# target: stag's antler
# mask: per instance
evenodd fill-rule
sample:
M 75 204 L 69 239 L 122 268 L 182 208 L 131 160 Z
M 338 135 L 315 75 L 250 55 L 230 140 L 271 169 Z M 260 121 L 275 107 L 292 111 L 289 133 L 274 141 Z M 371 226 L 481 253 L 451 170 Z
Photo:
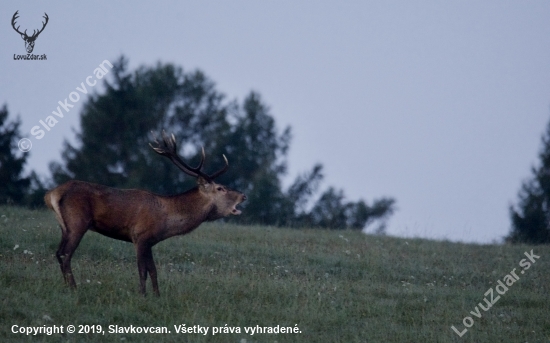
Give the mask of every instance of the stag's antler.
M 221 169 L 214 173 L 210 175 L 210 178 L 213 180 L 217 178 L 219 176 L 226 172 L 229 166 L 228 163 L 228 161 L 225 155 L 223 153 L 222 155 L 224 159 L 225 163 L 225 165 Z M 203 152 L 204 154 L 204 150 L 203 148 Z
M 205 158 L 205 154 L 204 147 L 202 147 L 202 155 L 201 160 L 198 166 L 194 168 L 185 163 L 177 153 L 176 139 L 173 133 L 169 138 L 166 134 L 163 129 L 162 134 L 162 143 L 159 143 L 155 135 L 155 141 L 156 147 L 149 143 L 149 144 L 156 153 L 167 157 L 179 168 L 188 175 L 195 177 L 202 177 L 210 182 L 225 172 L 228 168 L 228 161 L 224 154 L 223 157 L 225 161 L 225 166 L 221 169 L 213 174 L 209 175 L 201 171 Z

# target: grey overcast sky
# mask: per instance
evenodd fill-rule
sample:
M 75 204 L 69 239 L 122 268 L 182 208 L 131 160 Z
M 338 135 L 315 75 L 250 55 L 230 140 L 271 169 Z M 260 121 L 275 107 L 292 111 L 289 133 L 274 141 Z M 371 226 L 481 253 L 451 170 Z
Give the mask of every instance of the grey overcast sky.
M 30 129 L 48 116 L 106 59 L 113 62 L 122 54 L 129 58 L 131 68 L 163 62 L 178 64 L 186 70 L 202 69 L 217 85 L 217 89 L 231 99 L 241 100 L 252 90 L 260 92 L 280 127 L 292 126 L 294 137 L 289 155 L 288 182 L 320 161 L 325 167 L 325 187 L 332 185 L 343 189 L 350 200 L 395 196 L 399 210 L 388 223 L 388 234 L 485 243 L 500 240 L 509 230 L 508 206 L 514 202 L 522 181 L 530 176 L 530 168 L 537 163 L 540 140 L 550 116 L 550 1 L 241 1 L 55 1 L 1 1 L 0 6 L 0 103 L 7 103 L 11 114 L 22 117 L 22 131 L 33 141 L 29 167 L 49 176 L 48 162 L 60 159 L 63 138 L 74 142 L 73 129 L 79 130 L 79 114 L 83 98 L 40 140 L 30 134 Z M 11 17 L 19 10 L 18 25 L 31 31 L 40 28 L 44 11 L 50 16 L 47 26 L 37 39 L 33 54 L 47 54 L 47 61 L 14 61 L 14 55 L 26 53 L 23 39 L 11 28 Z M 102 92 L 99 82 L 92 91 Z

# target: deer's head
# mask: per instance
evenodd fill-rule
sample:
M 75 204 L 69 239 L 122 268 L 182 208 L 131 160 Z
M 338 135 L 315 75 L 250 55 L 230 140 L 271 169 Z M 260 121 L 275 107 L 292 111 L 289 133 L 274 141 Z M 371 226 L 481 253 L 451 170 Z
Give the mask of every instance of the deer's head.
M 43 31 L 47 24 L 49 19 L 47 14 L 45 13 L 43 17 L 45 20 L 45 22 L 42 22 L 43 26 L 40 30 L 33 30 L 33 34 L 31 36 L 27 35 L 27 31 L 26 29 L 23 33 L 19 29 L 20 25 L 19 27 L 18 25 L 16 29 L 16 19 L 19 18 L 18 15 L 18 11 L 16 11 L 12 18 L 12 26 L 15 31 L 20 34 L 23 39 L 25 42 L 25 46 L 27 53 L 32 53 L 34 48 L 35 41 L 39 34 Z
M 189 175 L 197 178 L 198 191 L 203 199 L 207 200 L 208 203 L 211 204 L 210 211 L 207 215 L 207 220 L 213 220 L 231 215 L 237 215 L 241 214 L 241 210 L 237 209 L 237 205 L 246 200 L 246 196 L 242 193 L 231 189 L 215 182 L 214 179 L 226 172 L 228 168 L 228 161 L 224 154 L 223 156 L 225 163 L 224 167 L 212 174 L 208 175 L 201 170 L 205 159 L 205 155 L 204 148 L 202 148 L 202 157 L 198 166 L 193 168 L 184 162 L 178 154 L 175 137 L 173 134 L 169 138 L 163 130 L 162 135 L 162 142 L 160 143 L 155 139 L 156 146 L 150 145 L 156 153 L 168 157 L 180 170 Z

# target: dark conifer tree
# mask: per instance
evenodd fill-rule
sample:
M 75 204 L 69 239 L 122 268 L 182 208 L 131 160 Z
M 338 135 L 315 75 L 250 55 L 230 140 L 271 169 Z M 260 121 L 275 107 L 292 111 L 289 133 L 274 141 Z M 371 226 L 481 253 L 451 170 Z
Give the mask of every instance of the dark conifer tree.
M 0 108 L 0 204 L 12 203 L 13 204 L 24 204 L 26 194 L 27 194 L 31 181 L 30 177 L 23 177 L 24 167 L 27 161 L 28 153 L 22 153 L 18 147 L 18 143 L 22 136 L 19 129 L 21 122 L 19 118 L 12 120 L 8 120 L 9 113 L 6 104 Z
M 509 208 L 512 226 L 511 231 L 506 238 L 507 242 L 518 243 L 543 244 L 550 244 L 550 122 L 542 139 L 542 146 L 539 156 L 540 164 L 532 169 L 532 174 L 531 178 L 523 182 L 518 195 L 519 200 L 516 206 L 512 206 Z

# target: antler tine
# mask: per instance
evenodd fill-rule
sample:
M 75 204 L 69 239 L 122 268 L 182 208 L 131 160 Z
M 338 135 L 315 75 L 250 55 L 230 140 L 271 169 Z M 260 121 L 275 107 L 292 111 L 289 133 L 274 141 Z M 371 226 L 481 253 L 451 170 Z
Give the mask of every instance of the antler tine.
M 202 153 L 201 160 L 198 166 L 197 165 L 197 169 L 201 169 L 205 160 L 205 153 L 204 146 L 201 146 Z
M 229 166 L 228 161 L 228 160 L 224 154 L 222 154 L 223 157 L 225 161 L 225 165 L 224 167 L 213 174 L 210 175 L 210 177 L 212 180 L 216 178 L 226 172 Z
M 163 155 L 167 156 L 166 154 L 166 150 L 161 147 L 161 144 L 160 144 L 154 131 L 151 131 L 152 135 L 153 133 L 154 142 L 157 146 L 158 147 L 153 146 L 150 142 L 149 144 L 154 151 L 161 155 Z

